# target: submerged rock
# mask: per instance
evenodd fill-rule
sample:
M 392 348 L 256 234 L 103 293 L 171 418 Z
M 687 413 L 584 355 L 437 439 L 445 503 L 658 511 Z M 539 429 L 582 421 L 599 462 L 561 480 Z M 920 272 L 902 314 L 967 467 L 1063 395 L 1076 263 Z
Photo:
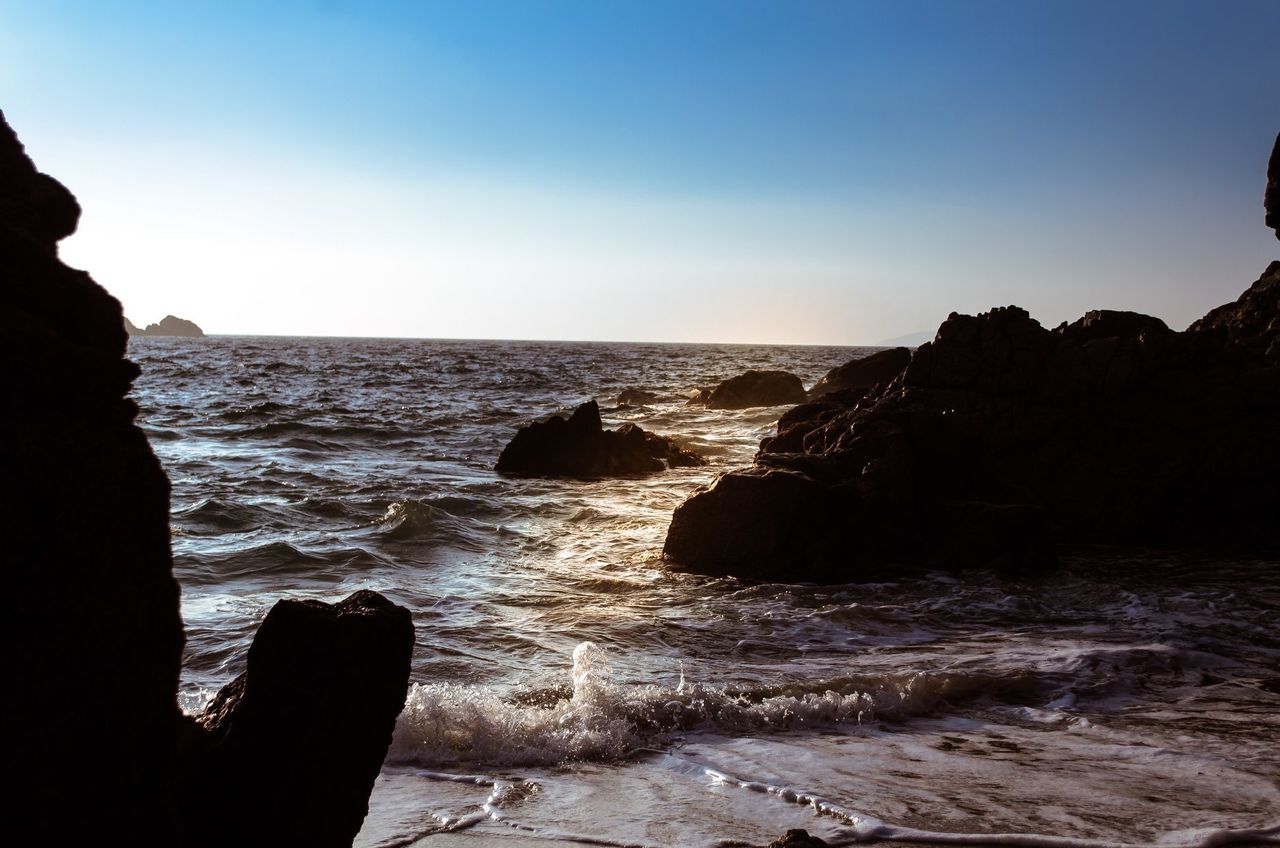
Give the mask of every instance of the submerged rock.
M 645 406 L 658 402 L 659 398 L 656 394 L 648 391 L 636 388 L 628 388 L 618 394 L 616 401 L 619 405 L 634 406 Z
M 952 314 L 893 381 L 873 391 L 834 392 L 782 415 L 776 437 L 764 441 L 753 468 L 724 474 L 675 510 L 664 553 L 675 566 L 699 571 L 837 582 L 879 575 L 913 562 L 957 568 L 986 565 L 1017 572 L 1035 571 L 1052 561 L 1053 542 L 1084 543 L 1279 542 L 1280 528 L 1272 515 L 1280 498 L 1280 312 L 1280 262 L 1275 262 L 1237 301 L 1214 310 L 1181 333 L 1138 313 L 1097 311 L 1050 331 L 1015 306 L 975 316 Z
M 808 391 L 808 399 L 813 400 L 836 391 L 860 390 L 865 393 L 879 384 L 889 382 L 905 368 L 911 357 L 911 350 L 905 347 L 898 347 L 880 351 L 869 356 L 852 360 L 845 364 L 829 371 Z
M 706 461 L 696 454 L 680 447 L 671 439 L 648 432 L 633 423 L 625 423 L 616 430 L 604 431 L 597 403 L 593 400 L 578 406 L 568 420 L 558 416 L 522 427 L 501 453 L 495 469 L 499 472 L 537 476 L 601 477 L 653 473 L 671 467 L 704 465 Z
M 265 618 L 250 647 L 246 671 L 221 690 L 198 718 L 180 761 L 182 784 L 180 803 L 188 828 L 187 845 L 224 845 L 228 844 L 350 846 L 364 819 L 369 795 L 390 743 L 397 717 L 406 700 L 414 633 L 410 612 L 375 592 L 361 590 L 337 604 L 291 600 L 279 601 Z
M 810 835 L 805 829 L 790 829 L 782 836 L 770 843 L 767 848 L 826 848 L 827 842 L 815 836 Z
M 72 194 L 56 180 L 38 172 L 0 112 L 0 389 L 6 405 L 0 424 L 0 519 L 3 523 L 8 603 L 4 623 L 6 696 L 0 723 L 9 784 L 4 793 L 11 815 L 6 827 L 14 844 L 48 844 L 112 838 L 134 844 L 175 844 L 178 829 L 168 771 L 180 720 L 176 694 L 184 640 L 169 545 L 169 484 L 142 431 L 133 423 L 138 407 L 126 396 L 139 369 L 125 358 L 126 340 L 120 304 L 86 273 L 69 267 L 59 260 L 57 242 L 76 230 L 80 209 Z
M 807 398 L 800 378 L 787 372 L 775 370 L 762 371 L 753 369 L 723 381 L 713 388 L 700 393 L 690 400 L 690 404 L 704 404 L 711 409 L 741 409 L 753 407 L 772 406 L 800 403 Z

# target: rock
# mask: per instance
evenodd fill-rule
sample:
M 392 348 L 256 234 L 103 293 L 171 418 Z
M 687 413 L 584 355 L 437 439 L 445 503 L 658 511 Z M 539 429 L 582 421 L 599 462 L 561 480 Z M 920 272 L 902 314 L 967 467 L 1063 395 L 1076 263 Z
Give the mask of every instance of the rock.
M 246 671 L 221 690 L 197 719 L 198 726 L 180 760 L 183 783 L 180 804 L 189 828 L 186 845 L 232 844 L 350 846 L 367 812 L 367 801 L 392 738 L 396 719 L 405 701 L 415 633 L 409 611 L 375 592 L 362 590 L 333 605 L 311 600 L 281 600 L 273 607 L 253 639 Z
M 844 581 L 875 577 L 903 568 L 987 566 L 1014 573 L 1035 573 L 1051 563 L 1055 544 L 1280 544 L 1280 524 L 1274 521 L 1280 475 L 1280 302 L 1280 268 L 1277 261 L 1237 301 L 1214 310 L 1180 334 L 1151 316 L 1099 310 L 1050 332 L 1016 306 L 973 316 L 952 314 L 891 383 L 825 395 L 781 415 L 776 436 L 763 442 L 753 468 L 726 473 L 676 508 L 663 552 L 675 568 L 770 579 Z
M 828 843 L 817 837 L 811 835 L 804 829 L 790 829 L 782 836 L 770 843 L 769 848 L 826 848 Z
M 682 449 L 671 439 L 647 432 L 635 424 L 627 423 L 615 430 L 604 431 L 598 405 L 592 400 L 577 407 L 568 420 L 558 416 L 523 427 L 501 453 L 495 469 L 499 472 L 535 476 L 602 477 L 653 473 L 669 467 L 704 465 L 706 461 L 691 451 Z
M 808 399 L 813 400 L 835 391 L 859 390 L 865 393 L 879 384 L 889 382 L 901 373 L 911 359 L 911 351 L 905 347 L 898 347 L 877 352 L 869 356 L 852 360 L 828 372 L 808 392 Z
M 787 372 L 774 370 L 769 371 L 749 370 L 742 374 L 725 380 L 704 395 L 700 395 L 690 403 L 704 403 L 709 409 L 734 409 L 802 403 L 806 398 L 806 394 L 799 378 Z
M 1272 262 L 1259 281 L 1234 302 L 1216 308 L 1192 324 L 1187 331 L 1198 333 L 1222 333 L 1231 342 L 1266 356 L 1273 362 L 1280 363 L 1280 261 Z
M 634 388 L 628 388 L 619 393 L 616 400 L 617 404 L 628 406 L 646 406 L 658 402 L 659 398 L 656 394 L 645 390 Z
M 17 844 L 55 844 L 92 838 L 143 844 L 175 844 L 178 828 L 168 771 L 181 718 L 176 699 L 183 636 L 178 589 L 171 572 L 168 482 L 142 431 L 133 422 L 138 408 L 126 395 L 139 369 L 125 358 L 126 340 L 120 304 L 86 274 L 60 262 L 56 242 L 75 231 L 80 209 L 73 196 L 56 180 L 38 172 L 0 112 L 0 390 L 6 402 L 0 425 L 0 505 L 9 602 L 4 620 L 6 696 L 1 723 L 9 788 L 5 790 L 10 840 Z
M 1276 239 L 1280 240 L 1280 133 L 1278 133 L 1268 164 L 1268 181 L 1264 196 L 1265 224 L 1276 232 Z
M 167 336 L 192 337 L 200 337 L 205 336 L 203 330 L 193 322 L 185 319 L 178 318 L 172 315 L 168 315 L 159 322 L 147 325 L 145 329 L 139 329 L 125 318 L 125 328 L 129 335 L 134 336 L 162 337 Z

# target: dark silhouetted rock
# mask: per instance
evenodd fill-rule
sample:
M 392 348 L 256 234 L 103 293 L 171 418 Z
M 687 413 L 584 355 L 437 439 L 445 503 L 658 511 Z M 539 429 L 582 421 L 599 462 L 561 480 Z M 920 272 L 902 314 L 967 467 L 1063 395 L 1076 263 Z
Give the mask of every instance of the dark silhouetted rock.
M 681 448 L 671 439 L 647 432 L 633 423 L 625 423 L 616 430 L 603 430 L 598 404 L 593 400 L 579 406 L 567 420 L 558 416 L 522 427 L 502 452 L 496 466 L 498 472 L 536 476 L 600 477 L 653 473 L 669 467 L 704 465 L 706 461 L 692 452 Z
M 185 319 L 178 318 L 172 315 L 167 315 L 160 322 L 147 325 L 145 329 L 140 329 L 126 318 L 124 327 L 130 336 L 162 337 L 168 336 L 191 337 L 200 337 L 205 336 L 203 330 L 193 322 Z
M 905 368 L 911 357 L 911 351 L 905 347 L 898 347 L 878 352 L 866 357 L 855 359 L 828 372 L 808 391 L 808 399 L 813 400 L 836 391 L 860 390 L 865 393 L 877 385 L 891 381 Z
M 826 848 L 828 843 L 817 837 L 811 835 L 804 829 L 790 829 L 782 836 L 770 843 L 768 848 Z
M 1269 161 L 1268 170 L 1268 180 L 1264 198 L 1265 224 L 1276 232 L 1276 239 L 1280 240 L 1280 133 L 1278 133 Z
M 656 394 L 645 390 L 634 388 L 628 388 L 618 394 L 616 401 L 619 405 L 634 406 L 645 406 L 658 402 L 659 398 Z
M 0 113 L 0 389 L 6 407 L 0 419 L 0 505 L 8 603 L 4 621 L 6 692 L 0 723 L 9 786 L 5 791 L 9 839 L 16 844 L 58 844 L 92 838 L 139 844 L 175 844 L 178 831 L 170 785 L 170 764 L 180 718 L 176 695 L 183 639 L 178 590 L 171 572 L 168 481 L 135 420 L 136 406 L 126 396 L 139 369 L 125 358 L 126 340 L 120 304 L 87 274 L 64 265 L 58 258 L 57 241 L 75 231 L 80 207 L 61 183 L 37 171 Z
M 769 371 L 749 370 L 742 374 L 725 380 L 711 390 L 692 399 L 690 403 L 704 403 L 709 409 L 736 409 L 793 404 L 802 402 L 807 398 L 800 378 L 787 372 L 773 370 Z
M 202 713 L 182 755 L 180 804 L 188 830 L 186 845 L 271 845 L 350 846 L 367 812 L 367 800 L 390 743 L 395 724 L 406 698 L 414 635 L 410 612 L 375 592 L 361 590 L 335 605 L 312 600 L 279 600 L 260 627 L 249 650 L 246 671 L 221 690 Z
M 951 314 L 931 343 L 920 346 L 900 375 L 871 391 L 834 392 L 781 415 L 776 436 L 763 442 L 753 468 L 722 475 L 675 510 L 664 551 L 674 565 L 704 572 L 831 582 L 871 577 L 917 564 L 959 568 L 985 565 L 1023 574 L 1049 565 L 1054 543 L 1174 544 L 1187 543 L 1280 544 L 1280 524 L 1273 517 L 1280 500 L 1280 261 L 1234 303 L 1217 308 L 1180 334 L 1151 316 L 1100 310 L 1050 332 L 1016 306 L 974 316 Z
M 1273 362 L 1280 363 L 1280 261 L 1272 263 L 1259 281 L 1234 302 L 1216 308 L 1190 326 L 1189 332 L 1222 333 L 1232 342 L 1267 356 Z

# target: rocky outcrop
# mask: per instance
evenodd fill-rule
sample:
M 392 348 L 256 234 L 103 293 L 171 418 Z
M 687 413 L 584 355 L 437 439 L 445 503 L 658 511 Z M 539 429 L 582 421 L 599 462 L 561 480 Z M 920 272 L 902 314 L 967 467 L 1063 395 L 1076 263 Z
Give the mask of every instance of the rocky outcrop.
M 147 325 L 145 329 L 140 329 L 125 317 L 124 323 L 126 332 L 131 336 L 164 337 L 168 336 L 187 337 L 204 337 L 204 331 L 194 322 L 171 315 L 167 315 L 160 322 Z
M 813 400 L 833 392 L 855 390 L 865 393 L 879 384 L 889 382 L 905 368 L 911 357 L 911 350 L 905 347 L 897 347 L 852 360 L 829 371 L 808 392 L 808 399 Z
M 776 437 L 765 441 L 752 469 L 727 473 L 675 510 L 664 553 L 675 565 L 701 571 L 828 581 L 879 575 L 914 562 L 953 567 L 988 565 L 1025 573 L 1051 562 L 1053 542 L 1086 543 L 1278 542 L 1280 527 L 1271 517 L 1280 499 L 1280 360 L 1279 261 L 1236 302 L 1217 309 L 1179 334 L 1154 317 L 1100 310 L 1052 331 L 1044 328 L 1019 307 L 1007 307 L 976 316 L 952 314 L 893 381 L 871 392 L 834 393 L 782 415 Z
M 182 716 L 176 701 L 184 639 L 169 540 L 169 483 L 135 420 L 137 406 L 126 396 L 139 369 L 125 358 L 126 327 L 119 303 L 85 274 L 60 262 L 56 243 L 76 229 L 80 206 L 60 183 L 38 172 L 0 113 L 0 387 L 7 406 L 0 423 L 0 508 L 10 604 L 4 617 L 7 691 L 0 718 L 7 776 L 7 833 L 15 844 L 50 844 L 103 839 L 134 845 L 206 845 L 219 833 L 223 844 L 350 844 L 405 694 L 412 632 L 407 613 L 374 593 L 360 593 L 334 608 L 312 602 L 280 602 L 255 640 L 247 673 L 221 693 L 199 725 Z
M 659 397 L 655 394 L 646 390 L 635 388 L 629 388 L 620 392 L 616 399 L 617 405 L 635 407 L 646 406 L 658 402 Z
M 265 618 L 250 648 L 246 671 L 221 690 L 197 719 L 198 725 L 182 756 L 182 819 L 193 824 L 185 844 L 210 846 L 232 844 L 350 846 L 367 812 L 367 800 L 391 740 L 396 718 L 405 702 L 414 635 L 410 613 L 375 592 L 363 590 L 334 605 L 313 601 L 280 600 Z
M 1269 161 L 1268 170 L 1268 181 L 1264 196 L 1265 221 L 1266 225 L 1275 231 L 1276 237 L 1280 241 L 1280 133 L 1278 133 Z
M 604 431 L 597 403 L 593 400 L 578 406 L 568 419 L 558 416 L 522 427 L 501 453 L 495 469 L 502 473 L 533 476 L 560 476 L 586 478 L 648 474 L 672 467 L 704 465 L 705 461 L 695 453 L 681 448 L 673 440 L 646 431 L 632 423 L 624 424 L 616 430 Z
M 139 370 L 125 358 L 126 340 L 120 304 L 85 273 L 66 266 L 58 258 L 57 241 L 75 231 L 80 209 L 63 185 L 37 170 L 0 114 L 0 388 L 6 403 L 0 422 L 0 519 L 3 523 L 8 603 L 3 640 L 8 649 L 2 729 L 9 788 L 10 827 L 28 835 L 19 842 L 50 843 L 115 832 L 137 843 L 172 843 L 176 832 L 168 773 L 179 717 L 176 694 L 183 636 L 169 546 L 169 484 L 142 431 L 133 422 L 137 409 L 125 396 Z
M 787 372 L 775 370 L 753 370 L 722 381 L 711 390 L 705 390 L 690 399 L 689 403 L 703 405 L 711 409 L 740 409 L 756 407 L 785 405 L 803 402 L 807 397 L 802 383 L 798 377 Z

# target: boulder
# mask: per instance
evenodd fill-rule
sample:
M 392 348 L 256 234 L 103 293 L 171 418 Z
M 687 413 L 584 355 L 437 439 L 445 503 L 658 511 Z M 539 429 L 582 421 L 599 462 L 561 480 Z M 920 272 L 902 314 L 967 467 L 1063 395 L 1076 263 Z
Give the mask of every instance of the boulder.
M 647 432 L 635 424 L 627 423 L 615 430 L 603 430 L 598 404 L 593 400 L 578 406 L 567 420 L 558 416 L 522 427 L 500 455 L 495 470 L 504 473 L 534 476 L 561 476 L 585 478 L 632 475 L 658 472 L 670 467 L 704 465 L 705 461 L 695 453 L 681 448 L 671 439 Z
M 708 392 L 693 399 L 690 403 L 704 403 L 709 409 L 741 409 L 753 407 L 774 406 L 801 403 L 807 398 L 800 378 L 787 372 L 775 370 L 748 370 L 743 374 L 724 380 Z
M 409 611 L 375 592 L 362 589 L 335 605 L 311 600 L 279 600 L 254 636 L 245 672 L 221 690 L 198 717 L 181 757 L 181 808 L 188 827 L 185 844 L 195 846 L 228 844 L 350 846 L 367 813 L 367 801 L 392 738 L 396 719 L 405 701 L 415 633 Z
M 814 400 L 833 392 L 854 390 L 865 393 L 879 384 L 889 382 L 900 374 L 911 358 L 911 350 L 905 347 L 896 347 L 852 360 L 829 371 L 808 392 L 808 399 Z
M 59 260 L 57 241 L 76 230 L 80 207 L 67 188 L 37 170 L 0 112 L 0 391 L 6 400 L 0 428 L 0 509 L 9 602 L 4 621 L 7 691 L 0 722 L 9 788 L 5 790 L 10 838 L 16 844 L 47 844 L 116 838 L 135 844 L 174 844 L 178 829 L 168 772 L 181 717 L 175 698 L 184 639 L 169 544 L 169 484 L 142 431 L 133 423 L 138 407 L 126 396 L 139 369 L 125 358 L 126 340 L 120 304 L 86 273 L 69 267 Z
M 1280 544 L 1280 527 L 1271 516 L 1280 497 L 1280 368 L 1277 363 L 1280 334 L 1280 262 L 1274 263 L 1236 302 L 1217 308 L 1180 334 L 1149 315 L 1101 310 L 1049 331 L 1016 306 L 973 316 L 952 314 L 892 381 L 870 390 L 835 391 L 781 415 L 777 435 L 764 441 L 752 468 L 723 475 L 676 508 L 663 552 L 675 568 L 770 579 L 842 581 L 876 577 L 906 567 L 988 567 L 1028 574 L 1052 564 L 1055 544 Z
M 638 406 L 646 406 L 658 402 L 659 398 L 656 394 L 648 391 L 636 388 L 628 388 L 619 393 L 616 400 L 617 404 L 621 405 L 637 407 Z

